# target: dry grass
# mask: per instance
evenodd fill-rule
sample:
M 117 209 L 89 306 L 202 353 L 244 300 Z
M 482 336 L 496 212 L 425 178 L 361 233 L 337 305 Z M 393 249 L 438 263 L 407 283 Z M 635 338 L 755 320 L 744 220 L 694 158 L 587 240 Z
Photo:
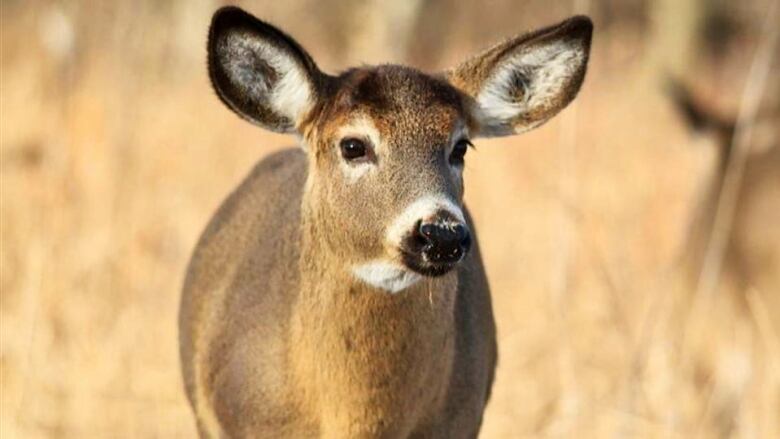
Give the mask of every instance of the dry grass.
M 68 437 L 193 437 L 194 427 L 181 387 L 177 353 L 176 318 L 179 290 L 189 252 L 212 211 L 258 159 L 294 140 L 256 130 L 227 111 L 212 94 L 204 70 L 203 35 L 213 3 L 159 4 L 151 2 L 2 3 L 2 301 L 0 434 L 3 438 Z M 676 268 L 695 200 L 711 169 L 714 150 L 690 147 L 689 136 L 662 95 L 652 68 L 647 68 L 643 35 L 618 27 L 597 36 L 589 77 L 575 108 L 531 134 L 517 138 L 478 142 L 467 163 L 467 201 L 476 221 L 493 291 L 500 346 L 500 365 L 482 436 L 487 437 L 780 437 L 780 349 L 777 322 L 770 321 L 760 294 L 747 291 L 748 313 L 720 293 L 692 312 Z M 339 42 L 323 27 L 307 27 L 316 17 L 298 1 L 290 11 L 257 3 L 249 8 L 288 27 L 330 69 L 354 62 L 327 48 Z M 523 24 L 501 23 L 439 53 L 442 64 L 511 29 L 551 22 L 567 11 L 533 4 Z M 703 77 L 715 85 L 732 78 Z M 69 44 L 67 28 L 75 30 Z

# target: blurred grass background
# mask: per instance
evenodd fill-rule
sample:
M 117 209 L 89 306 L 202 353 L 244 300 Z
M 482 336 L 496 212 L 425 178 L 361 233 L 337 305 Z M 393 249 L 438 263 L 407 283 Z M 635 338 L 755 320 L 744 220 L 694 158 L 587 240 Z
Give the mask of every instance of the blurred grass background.
M 362 63 L 405 62 L 434 72 L 501 38 L 555 22 L 575 13 L 588 13 L 597 25 L 588 76 L 576 104 L 542 128 L 521 137 L 479 141 L 466 162 L 467 203 L 476 221 L 493 292 L 500 351 L 499 368 L 482 435 L 487 438 L 553 437 L 780 438 L 780 349 L 777 325 L 753 295 L 747 311 L 723 290 L 694 310 L 678 270 L 693 213 L 715 167 L 715 149 L 699 146 L 663 92 L 663 78 L 670 73 L 683 77 L 723 113 L 735 113 L 770 0 L 732 2 L 725 0 L 656 0 L 493 1 L 415 0 L 395 2 L 291 0 L 235 2 L 284 29 L 304 45 L 327 72 Z M 176 315 L 185 266 L 196 239 L 217 205 L 263 155 L 294 143 L 294 138 L 267 133 L 240 120 L 220 103 L 210 88 L 205 67 L 205 38 L 211 13 L 224 2 L 209 0 L 89 2 L 85 1 L 3 0 L 2 7 L 1 167 L 2 183 L 0 435 L 4 438 L 69 437 L 193 437 L 196 431 L 182 390 L 177 353 Z M 777 228 L 777 214 L 766 223 Z

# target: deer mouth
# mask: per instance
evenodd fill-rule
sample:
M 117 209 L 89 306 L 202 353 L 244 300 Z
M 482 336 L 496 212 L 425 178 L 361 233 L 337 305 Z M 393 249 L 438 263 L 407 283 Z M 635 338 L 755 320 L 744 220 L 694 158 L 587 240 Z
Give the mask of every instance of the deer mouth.
M 411 270 L 426 277 L 439 277 L 444 275 L 451 271 L 458 263 L 436 263 L 423 261 L 419 256 L 403 254 L 402 259 L 405 266 Z
M 461 254 L 457 260 L 437 261 L 433 260 L 428 256 L 431 250 L 425 246 L 421 246 L 419 250 L 414 250 L 407 248 L 402 248 L 400 253 L 403 265 L 412 271 L 427 277 L 439 277 L 448 273 L 456 267 L 463 258 L 465 253 Z

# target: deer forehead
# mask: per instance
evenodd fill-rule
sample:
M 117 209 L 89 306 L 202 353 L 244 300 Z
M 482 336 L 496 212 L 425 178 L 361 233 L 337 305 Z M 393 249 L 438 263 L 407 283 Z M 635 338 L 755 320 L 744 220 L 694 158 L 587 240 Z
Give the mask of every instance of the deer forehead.
M 337 78 L 337 85 L 329 104 L 322 112 L 319 121 L 323 132 L 337 137 L 348 131 L 370 126 L 371 131 L 381 137 L 385 143 L 414 146 L 429 144 L 437 146 L 447 142 L 456 126 L 462 125 L 466 118 L 460 93 L 445 81 L 425 74 L 409 67 L 390 65 L 349 70 Z

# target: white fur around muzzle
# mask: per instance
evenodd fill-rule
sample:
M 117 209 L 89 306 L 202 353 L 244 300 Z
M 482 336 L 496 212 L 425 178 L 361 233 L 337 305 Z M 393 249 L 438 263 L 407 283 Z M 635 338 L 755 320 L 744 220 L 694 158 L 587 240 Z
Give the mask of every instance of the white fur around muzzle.
M 353 267 L 353 274 L 359 279 L 371 286 L 388 292 L 394 294 L 402 291 L 422 280 L 423 276 L 395 263 L 378 260 L 369 262 Z
M 427 195 L 416 200 L 406 207 L 402 213 L 396 218 L 388 229 L 387 239 L 391 246 L 400 246 L 403 238 L 419 221 L 432 215 L 439 211 L 446 211 L 453 215 L 458 221 L 465 223 L 462 209 L 447 197 L 439 195 Z M 424 276 L 414 272 L 399 263 L 378 259 L 354 266 L 351 270 L 355 276 L 370 286 L 392 293 L 400 292 L 419 282 Z

